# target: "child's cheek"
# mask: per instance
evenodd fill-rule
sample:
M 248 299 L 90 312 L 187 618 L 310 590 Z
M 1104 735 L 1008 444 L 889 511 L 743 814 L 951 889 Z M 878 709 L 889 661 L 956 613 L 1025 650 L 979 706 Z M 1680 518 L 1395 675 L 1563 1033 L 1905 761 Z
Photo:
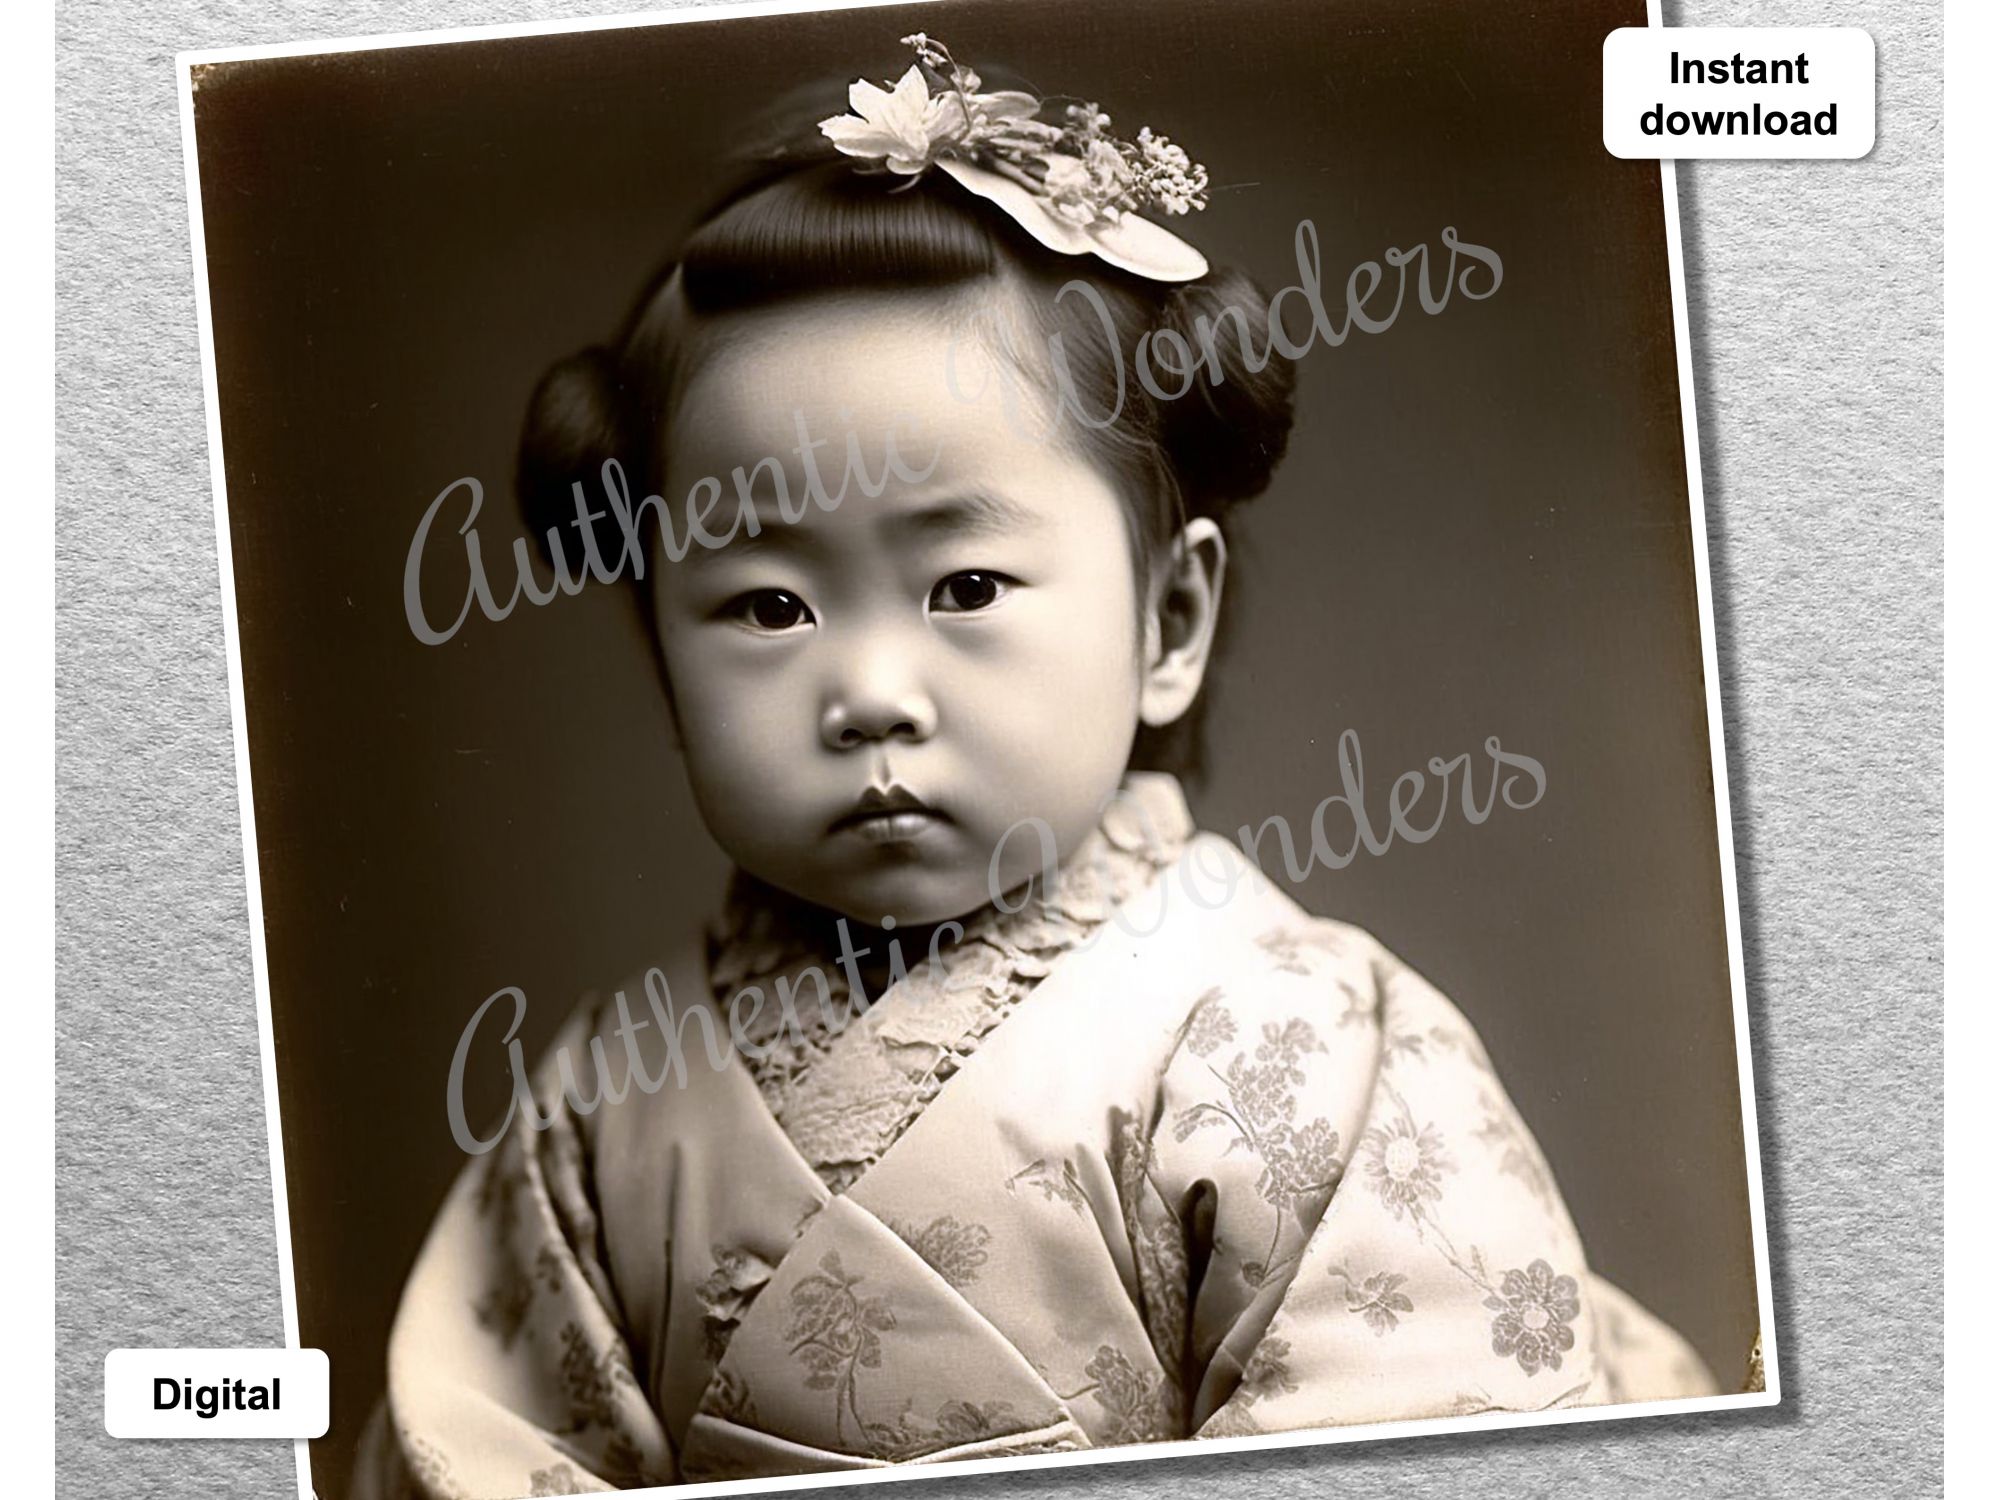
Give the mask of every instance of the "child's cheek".
M 1103 674 L 1097 659 L 1105 649 L 1127 650 L 1127 642 L 1102 642 L 1087 620 L 1079 620 L 1052 598 L 1014 599 L 992 618 L 957 630 L 941 674 L 947 679 L 939 685 L 946 697 L 971 701 L 1016 722 L 1055 719 L 1089 710 L 1072 695 L 1080 683 L 1091 683 Z
M 1137 719 L 1139 683 L 1137 629 L 1130 603 L 1114 596 L 1111 600 L 1050 594 L 1019 601 L 1023 607 L 959 657 L 963 677 L 950 694 L 960 709 L 960 723 L 976 723 L 978 736 L 1022 771 L 1032 767 L 1067 780 L 1072 773 L 1093 777 L 1119 774 Z
M 753 781 L 785 750 L 781 742 L 786 706 L 797 697 L 796 687 L 778 662 L 751 659 L 755 645 L 718 639 L 705 642 L 687 641 L 668 653 L 668 674 L 674 686 L 684 741 L 694 770 L 707 779 L 734 782 Z

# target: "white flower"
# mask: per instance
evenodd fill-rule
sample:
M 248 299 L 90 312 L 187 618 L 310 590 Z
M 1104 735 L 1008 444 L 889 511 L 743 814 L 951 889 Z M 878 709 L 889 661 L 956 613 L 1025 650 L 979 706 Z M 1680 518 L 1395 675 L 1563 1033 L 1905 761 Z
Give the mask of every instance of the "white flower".
M 913 64 L 890 91 L 860 79 L 850 87 L 849 98 L 853 114 L 830 117 L 820 122 L 819 129 L 841 152 L 856 157 L 881 160 L 890 172 L 917 175 L 929 166 L 940 143 L 962 135 L 967 122 L 957 95 L 932 96 L 919 68 Z
M 1179 214 L 1206 208 L 1209 179 L 1206 167 L 1192 162 L 1184 149 L 1144 126 L 1136 137 L 1140 158 L 1138 171 L 1139 189 L 1168 213 Z
M 1043 185 L 1053 211 L 1066 222 L 1087 227 L 1099 218 L 1099 206 L 1094 195 L 1090 170 L 1081 158 L 1059 154 L 1046 157 L 1047 172 Z
M 1099 138 L 1089 143 L 1084 159 L 1090 170 L 1093 183 L 1101 193 L 1115 192 L 1121 189 L 1130 178 L 1130 171 L 1122 155 L 1114 144 Z
M 987 93 L 974 93 L 970 95 L 975 121 L 995 124 L 1030 119 L 1040 110 L 1040 101 L 1033 95 L 1021 91 L 1004 90 Z
M 1070 102 L 1060 107 L 1018 89 L 984 92 L 979 74 L 957 62 L 947 47 L 921 31 L 902 38 L 919 59 L 892 85 L 880 87 L 859 79 L 849 89 L 850 113 L 820 121 L 820 131 L 839 151 L 874 168 L 912 179 L 942 161 L 999 175 L 1040 202 L 1047 215 L 1071 227 L 1050 239 L 1026 219 L 1021 221 L 1046 244 L 1066 247 L 1078 228 L 1101 235 L 1122 229 L 1125 214 L 1153 209 L 1176 215 L 1207 207 L 1208 171 L 1165 137 L 1143 128 L 1134 143 L 1113 136 L 1111 116 L 1092 102 Z M 1201 259 L 1190 250 L 1184 264 L 1199 264 Z M 1127 264 L 1101 248 L 1112 264 Z

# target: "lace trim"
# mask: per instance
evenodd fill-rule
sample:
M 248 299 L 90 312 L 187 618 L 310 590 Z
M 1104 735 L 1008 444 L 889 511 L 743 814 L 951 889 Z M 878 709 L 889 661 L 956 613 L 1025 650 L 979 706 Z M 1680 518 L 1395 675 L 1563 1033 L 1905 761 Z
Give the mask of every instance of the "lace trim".
M 983 1041 L 1040 982 L 1064 953 L 1089 938 L 1117 908 L 1176 860 L 1194 830 L 1178 785 L 1171 777 L 1140 773 L 1127 778 L 1094 831 L 1046 887 L 1032 886 L 1017 912 L 989 906 L 966 922 L 962 940 L 943 946 L 934 965 L 926 955 L 873 1005 L 858 1012 L 830 918 L 739 874 L 733 881 L 722 921 L 711 939 L 710 982 L 719 1007 L 752 985 L 766 997 L 760 1010 L 743 1005 L 743 1059 L 774 1116 L 832 1193 L 845 1192 L 900 1138 Z

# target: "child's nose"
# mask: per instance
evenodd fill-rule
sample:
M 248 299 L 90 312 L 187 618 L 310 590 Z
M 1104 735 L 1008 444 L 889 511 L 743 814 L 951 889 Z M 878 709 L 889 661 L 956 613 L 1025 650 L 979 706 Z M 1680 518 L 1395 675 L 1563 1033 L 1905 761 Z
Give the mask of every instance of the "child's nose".
M 902 740 L 914 744 L 929 739 L 936 731 L 936 709 L 928 694 L 886 660 L 876 659 L 849 675 L 831 689 L 822 711 L 820 729 L 823 742 L 830 749 L 844 750 L 883 740 Z

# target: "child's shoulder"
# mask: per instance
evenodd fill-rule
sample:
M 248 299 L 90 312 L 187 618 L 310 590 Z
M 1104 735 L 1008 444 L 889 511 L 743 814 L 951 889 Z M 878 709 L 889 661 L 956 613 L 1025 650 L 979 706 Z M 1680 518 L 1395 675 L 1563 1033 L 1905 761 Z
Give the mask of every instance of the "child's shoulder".
M 1191 839 L 1177 867 L 1164 875 L 1163 909 L 1181 902 L 1212 972 L 1227 971 L 1220 986 L 1239 1022 L 1280 1026 L 1303 1014 L 1341 1030 L 1368 1028 L 1381 1034 L 1450 1036 L 1454 1046 L 1483 1058 L 1477 1038 L 1456 1006 L 1409 963 L 1363 927 L 1311 913 L 1224 836 L 1203 832 Z M 1213 997 L 1206 985 L 1190 997 L 1190 1008 Z
M 1311 913 L 1230 840 L 1216 833 L 1198 832 L 1188 842 L 1177 864 L 1162 874 L 1158 891 L 1133 903 L 1149 907 L 1167 922 L 1185 926 L 1203 951 L 1227 956 L 1233 964 L 1280 978 L 1365 980 L 1374 985 L 1382 974 L 1405 966 L 1366 929 Z
M 546 1114 L 566 1105 L 570 1112 L 590 1117 L 604 1104 L 622 1101 L 632 1094 L 673 1097 L 689 1090 L 691 1080 L 706 1072 L 723 1072 L 730 1066 L 732 1041 L 728 1011 L 717 1003 L 707 982 L 705 940 L 700 926 L 690 924 L 661 944 L 651 962 L 629 972 L 615 984 L 587 990 L 570 1003 L 561 1024 L 540 1050 L 526 1089 Z

